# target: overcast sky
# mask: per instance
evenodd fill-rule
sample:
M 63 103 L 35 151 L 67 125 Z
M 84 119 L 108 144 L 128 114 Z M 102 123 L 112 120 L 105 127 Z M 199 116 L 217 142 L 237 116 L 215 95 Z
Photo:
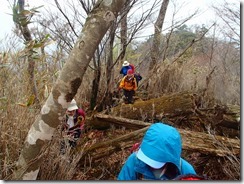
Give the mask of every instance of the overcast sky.
M 201 24 L 209 25 L 209 22 L 215 20 L 215 15 L 212 9 L 210 8 L 213 3 L 216 4 L 221 4 L 225 1 L 223 0 L 179 0 L 179 2 L 185 2 L 186 4 L 180 14 L 183 17 L 185 17 L 198 8 L 199 8 L 202 13 L 197 17 L 191 20 L 188 24 L 194 24 L 203 25 Z M 0 41 L 5 35 L 10 34 L 12 29 L 14 25 L 12 18 L 11 13 L 12 13 L 9 5 L 8 0 L 1 0 L 0 11 L 0 21 L 1 25 L 0 32 Z M 43 5 L 47 6 L 49 3 L 44 3 L 48 1 L 46 0 L 26 0 L 26 4 L 29 4 L 31 8 L 32 7 L 36 7 L 42 5 Z M 171 16 L 170 15 L 169 9 L 166 14 L 165 22 L 166 20 L 167 22 L 167 16 Z M 230 1 L 235 2 L 237 3 L 241 1 L 236 0 L 232 0 Z M 49 0 L 49 2 L 53 1 Z

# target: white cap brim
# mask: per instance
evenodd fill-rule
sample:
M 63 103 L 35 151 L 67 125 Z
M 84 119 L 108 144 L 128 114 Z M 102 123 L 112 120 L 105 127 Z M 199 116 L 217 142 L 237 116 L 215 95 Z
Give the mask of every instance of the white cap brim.
M 140 148 L 139 151 L 137 153 L 137 158 L 148 165 L 153 168 L 158 169 L 164 166 L 165 164 L 166 163 L 159 162 L 151 159 L 144 154 Z
M 66 110 L 71 111 L 79 109 L 78 108 L 78 106 L 76 105 L 74 105 L 70 107 Z

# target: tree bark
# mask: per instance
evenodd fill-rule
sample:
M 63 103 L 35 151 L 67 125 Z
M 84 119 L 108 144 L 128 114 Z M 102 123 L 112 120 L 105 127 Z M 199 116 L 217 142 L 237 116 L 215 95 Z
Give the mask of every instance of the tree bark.
M 121 23 L 120 37 L 121 45 L 119 59 L 118 57 L 119 61 L 122 61 L 124 59 L 127 45 L 127 17 L 128 11 L 125 11 L 123 17 L 122 16 L 121 21 L 120 25 Z M 129 6 L 129 3 L 126 5 Z
M 168 5 L 169 1 L 170 0 L 164 0 L 162 3 L 159 14 L 154 26 L 154 34 L 152 47 L 151 54 L 151 62 L 149 66 L 149 71 L 152 71 L 156 64 L 159 56 L 160 41 L 160 37 L 163 25 L 164 20 Z
M 101 77 L 101 66 L 100 51 L 99 46 L 96 51 L 97 55 L 96 53 L 97 58 L 97 60 L 95 56 L 93 60 L 94 60 L 94 78 L 92 82 L 91 98 L 90 103 L 90 109 L 93 110 L 97 103 L 97 99 L 99 90 L 99 85 Z
M 108 56 L 106 60 L 106 83 L 107 85 L 105 89 L 106 89 L 102 99 L 100 102 L 100 104 L 98 106 L 98 110 L 101 111 L 104 109 L 106 109 L 106 106 L 110 106 L 112 101 L 112 87 L 111 80 L 112 82 L 114 77 L 113 66 L 113 48 L 115 36 L 116 26 L 116 21 L 114 21 L 112 25 L 110 27 L 109 35 L 108 50 Z
M 118 13 L 126 2 L 126 0 L 116 1 L 117 0 L 109 1 L 103 1 L 99 0 L 96 4 L 88 17 L 81 33 L 69 56 L 67 61 L 62 70 L 47 100 L 43 106 L 39 115 L 30 129 L 23 147 L 15 170 L 13 174 L 13 179 L 18 180 L 36 180 L 43 157 L 41 154 L 47 143 L 51 140 L 55 130 L 60 123 L 64 113 L 70 102 L 76 94 L 91 59 L 94 55 L 95 50 L 110 26 L 112 21 L 114 21 L 118 15 Z

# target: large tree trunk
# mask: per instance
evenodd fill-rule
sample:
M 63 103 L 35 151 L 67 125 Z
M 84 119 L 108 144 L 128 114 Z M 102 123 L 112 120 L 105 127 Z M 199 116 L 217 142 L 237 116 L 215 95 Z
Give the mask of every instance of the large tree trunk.
M 149 66 L 149 71 L 152 71 L 156 64 L 159 56 L 160 41 L 160 37 L 163 25 L 164 20 L 168 5 L 169 1 L 170 0 L 164 0 L 162 3 L 158 17 L 154 25 L 154 34 L 152 47 L 151 52 L 151 62 Z
M 102 99 L 100 102 L 100 104 L 98 106 L 98 111 L 102 111 L 102 110 L 106 109 L 107 106 L 111 106 L 112 98 L 112 90 L 113 88 L 112 83 L 114 76 L 114 74 L 112 70 L 113 68 L 113 48 L 115 35 L 116 27 L 116 21 L 114 21 L 110 28 L 109 35 L 108 50 L 108 56 L 106 60 L 106 83 L 107 85 L 105 89 L 106 89 Z
M 93 110 L 97 103 L 97 99 L 99 90 L 99 86 L 101 75 L 101 66 L 100 53 L 99 48 L 98 46 L 96 53 L 97 51 L 96 57 L 97 55 L 97 60 L 94 56 L 94 69 L 95 67 L 94 74 L 94 78 L 92 82 L 91 98 L 90 103 L 90 109 Z
M 127 17 L 128 11 L 125 11 L 123 17 L 121 19 L 121 26 L 120 35 L 121 39 L 120 37 L 121 45 L 119 59 L 119 61 L 121 61 L 124 59 L 127 45 Z M 121 64 L 120 62 L 118 63 Z M 126 5 L 125 7 L 127 7 Z M 129 3 L 128 4 L 129 6 Z
M 47 143 L 51 140 L 55 130 L 60 123 L 64 113 L 70 102 L 72 100 L 81 84 L 84 74 L 95 51 L 98 45 L 110 26 L 111 22 L 115 20 L 126 1 L 127 0 L 122 0 L 118 1 L 114 0 L 112 1 L 98 1 L 89 15 L 83 28 L 82 32 L 72 50 L 65 65 L 64 66 L 52 90 L 39 115 L 29 130 L 25 143 L 20 155 L 16 169 L 14 172 L 13 179 L 22 180 L 35 180 L 39 171 L 40 166 L 43 157 L 41 153 L 43 152 Z

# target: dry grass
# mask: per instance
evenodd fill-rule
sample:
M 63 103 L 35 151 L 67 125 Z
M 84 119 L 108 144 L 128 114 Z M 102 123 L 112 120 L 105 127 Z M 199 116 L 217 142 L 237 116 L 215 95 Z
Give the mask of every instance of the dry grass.
M 20 107 L 18 107 L 18 105 L 11 104 L 7 104 L 7 109 L 8 109 L 5 113 L 1 113 L 2 120 L 1 123 L 1 179 L 5 179 L 9 177 L 13 170 L 17 159 L 18 159 L 19 154 L 30 127 L 37 113 L 32 109 Z
M 240 180 L 241 176 L 241 166 L 240 155 L 238 156 L 233 154 L 229 154 L 224 157 L 223 158 L 221 165 L 222 172 L 226 175 L 226 177 L 232 180 Z M 210 134 L 214 141 L 215 142 L 213 142 L 216 147 L 220 149 L 229 153 L 232 153 L 232 149 L 231 151 L 230 148 L 226 147 L 222 142 L 218 141 L 215 137 L 215 133 L 209 129 L 208 130 L 209 136 Z M 231 144 L 230 142 L 229 144 Z
M 60 144 L 63 139 L 57 137 L 59 136 L 55 135 L 53 140 L 50 143 L 50 145 L 48 149 L 45 154 L 43 163 L 40 168 L 40 171 L 38 175 L 38 180 L 72 180 L 73 177 L 76 172 L 77 161 L 78 161 L 82 153 L 78 152 L 77 153 L 75 149 L 72 149 L 68 146 L 65 153 L 63 154 L 60 153 Z M 68 145 L 68 142 L 65 143 Z

